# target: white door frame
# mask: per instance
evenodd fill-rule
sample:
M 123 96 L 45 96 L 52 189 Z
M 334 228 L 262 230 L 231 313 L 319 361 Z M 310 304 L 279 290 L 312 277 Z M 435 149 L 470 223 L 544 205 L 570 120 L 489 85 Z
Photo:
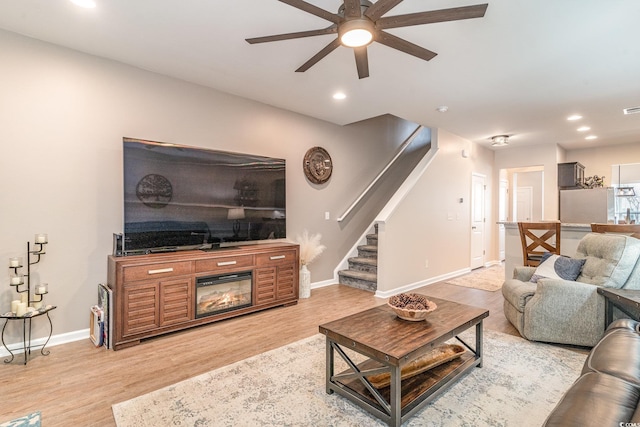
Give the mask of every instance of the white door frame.
M 498 221 L 508 221 L 508 211 L 509 189 L 509 181 L 505 179 L 501 179 L 499 182 L 499 193 L 498 197 L 499 201 L 498 216 Z M 506 232 L 504 224 L 498 224 L 498 233 L 499 261 L 504 261 L 506 254 L 505 248 Z
M 470 268 L 473 269 L 485 266 L 485 226 L 486 214 L 485 210 L 486 186 L 486 175 L 473 172 L 471 179 L 471 204 L 470 227 Z

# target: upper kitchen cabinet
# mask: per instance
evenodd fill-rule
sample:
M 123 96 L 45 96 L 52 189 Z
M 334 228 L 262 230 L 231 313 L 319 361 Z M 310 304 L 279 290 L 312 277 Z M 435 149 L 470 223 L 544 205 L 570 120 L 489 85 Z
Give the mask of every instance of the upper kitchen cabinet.
M 585 167 L 580 162 L 570 162 L 566 163 L 558 163 L 558 187 L 561 189 L 568 189 L 583 188 L 584 180 L 585 179 L 584 172 Z

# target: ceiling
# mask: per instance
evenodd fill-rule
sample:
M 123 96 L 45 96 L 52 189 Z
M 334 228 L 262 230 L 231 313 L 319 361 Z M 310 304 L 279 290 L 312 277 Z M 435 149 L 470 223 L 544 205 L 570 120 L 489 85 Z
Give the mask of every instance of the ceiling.
M 376 43 L 368 47 L 370 77 L 358 80 L 353 51 L 341 46 L 305 73 L 293 72 L 334 38 L 335 34 L 254 45 L 245 42 L 245 38 L 323 28 L 331 23 L 275 0 L 98 0 L 96 9 L 82 9 L 67 0 L 1 0 L 0 5 L 0 28 L 121 62 L 339 124 L 346 124 L 389 113 L 430 127 L 440 127 L 472 141 L 489 146 L 491 135 L 512 134 L 510 146 L 556 143 L 567 149 L 640 142 L 640 114 L 623 115 L 623 108 L 640 106 L 640 44 L 638 40 L 639 1 L 635 0 L 405 0 L 384 16 L 449 8 L 489 2 L 484 18 L 392 29 L 387 31 L 439 54 L 428 62 Z M 336 13 L 341 0 L 307 0 L 311 4 Z M 587 124 L 598 138 L 588 142 L 575 128 Z M 331 97 L 334 92 L 343 91 L 348 97 L 340 102 Z M 584 118 L 576 123 L 565 120 L 570 114 L 580 114 Z M 449 106 L 446 113 L 435 111 L 438 106 Z

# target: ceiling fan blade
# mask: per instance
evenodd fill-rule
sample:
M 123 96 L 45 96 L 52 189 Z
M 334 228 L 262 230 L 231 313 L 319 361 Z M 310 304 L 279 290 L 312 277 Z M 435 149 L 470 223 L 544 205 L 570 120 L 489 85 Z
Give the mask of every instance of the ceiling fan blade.
M 326 46 L 320 51 L 315 55 L 296 70 L 296 72 L 304 72 L 306 71 L 326 56 L 338 47 L 340 46 L 340 41 L 337 37 L 336 39 Z
M 434 23 L 468 19 L 483 17 L 489 4 L 480 4 L 476 5 L 454 8 L 400 15 L 380 18 L 376 23 L 376 27 L 380 29 L 396 28 L 401 27 Z
M 334 24 L 338 24 L 342 19 L 339 15 L 329 12 L 316 6 L 306 2 L 302 0 L 279 0 L 279 1 L 306 12 L 324 19 L 334 23 Z
M 300 38 L 337 33 L 337 27 L 335 25 L 324 29 L 313 30 L 298 32 L 275 35 L 259 37 L 245 39 L 248 43 L 252 44 L 286 40 Z
M 367 46 L 354 48 L 355 57 L 358 74 L 359 79 L 369 77 L 369 68 L 368 63 Z
M 360 0 L 344 0 L 344 14 L 345 18 L 361 18 L 361 7 Z
M 426 61 L 430 60 L 438 54 L 388 33 L 381 31 L 379 31 L 376 37 L 375 41 L 387 46 L 417 57 Z
M 375 22 L 386 13 L 404 0 L 379 0 L 371 6 L 365 11 L 364 15 L 369 18 Z

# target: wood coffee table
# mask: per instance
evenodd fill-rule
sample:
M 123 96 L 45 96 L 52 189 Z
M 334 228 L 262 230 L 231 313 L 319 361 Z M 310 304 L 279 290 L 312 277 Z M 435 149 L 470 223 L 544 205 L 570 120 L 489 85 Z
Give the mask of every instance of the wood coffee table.
M 426 321 L 414 322 L 400 319 L 386 304 L 334 321 L 319 326 L 319 331 L 326 336 L 326 390 L 328 394 L 336 392 L 386 422 L 391 426 L 399 426 L 464 374 L 476 367 L 482 367 L 483 319 L 489 316 L 488 310 L 435 298 L 427 297 L 437 304 L 438 308 L 427 316 Z M 459 358 L 401 381 L 401 368 L 453 337 L 468 349 Z M 366 377 L 383 372 L 390 373 L 391 385 L 377 390 Z M 461 340 L 457 335 L 475 325 L 475 347 Z M 349 367 L 345 372 L 334 373 L 336 352 Z M 353 351 L 369 358 L 365 362 L 358 364 L 351 359 L 357 358 Z

